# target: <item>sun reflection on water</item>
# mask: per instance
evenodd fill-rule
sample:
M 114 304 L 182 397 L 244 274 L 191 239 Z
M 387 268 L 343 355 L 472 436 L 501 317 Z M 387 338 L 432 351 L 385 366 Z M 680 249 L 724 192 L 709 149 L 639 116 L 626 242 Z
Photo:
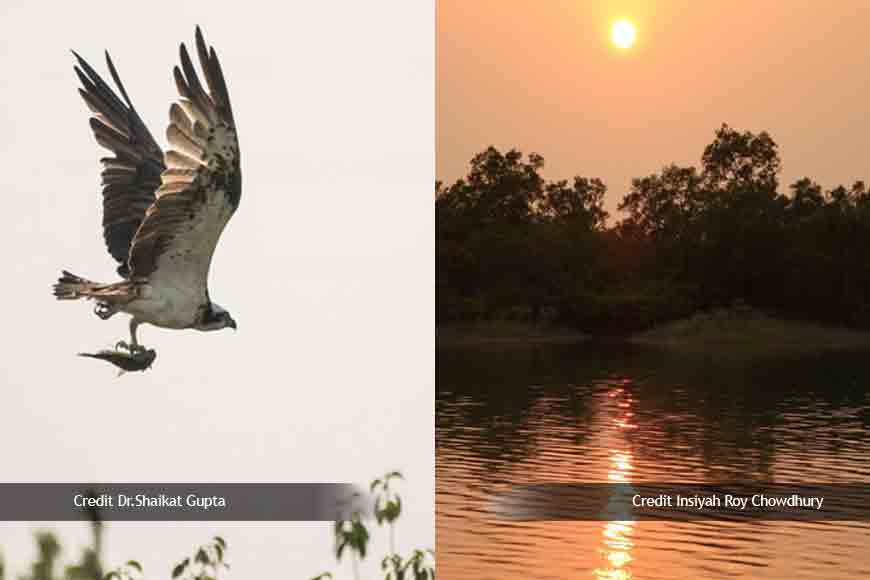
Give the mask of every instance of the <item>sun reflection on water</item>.
M 603 580 L 629 580 L 633 577 L 630 566 L 633 559 L 631 553 L 633 546 L 632 537 L 634 521 L 608 521 L 603 524 L 601 546 L 598 551 L 604 561 L 602 566 L 593 570 L 593 577 Z M 608 473 L 608 480 L 614 483 L 630 483 L 633 469 L 633 454 L 623 436 L 624 432 L 638 428 L 632 421 L 634 414 L 632 410 L 634 400 L 624 388 L 616 388 L 608 394 L 608 398 L 616 401 L 612 423 L 614 428 L 612 432 L 614 448 L 610 450 Z

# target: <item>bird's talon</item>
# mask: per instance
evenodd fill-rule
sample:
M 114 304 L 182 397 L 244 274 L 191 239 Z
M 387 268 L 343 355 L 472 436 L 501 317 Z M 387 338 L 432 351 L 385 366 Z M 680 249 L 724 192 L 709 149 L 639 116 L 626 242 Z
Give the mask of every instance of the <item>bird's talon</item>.
M 141 354 L 147 351 L 146 347 L 142 345 L 138 344 L 130 344 L 123 340 L 118 342 L 117 342 L 115 346 L 116 350 L 124 350 L 129 351 L 130 355 L 134 355 Z

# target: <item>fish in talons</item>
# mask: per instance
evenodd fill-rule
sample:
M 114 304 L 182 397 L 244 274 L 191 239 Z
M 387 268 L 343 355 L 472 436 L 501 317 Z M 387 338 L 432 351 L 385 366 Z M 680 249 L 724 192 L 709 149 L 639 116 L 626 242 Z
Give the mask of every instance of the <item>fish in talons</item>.
M 155 361 L 157 355 L 155 349 L 148 349 L 141 345 L 137 345 L 138 348 L 132 350 L 128 349 L 126 352 L 120 348 L 101 350 L 95 353 L 79 353 L 79 356 L 102 360 L 110 363 L 120 369 L 119 376 L 126 372 L 130 372 L 143 371 L 149 369 Z

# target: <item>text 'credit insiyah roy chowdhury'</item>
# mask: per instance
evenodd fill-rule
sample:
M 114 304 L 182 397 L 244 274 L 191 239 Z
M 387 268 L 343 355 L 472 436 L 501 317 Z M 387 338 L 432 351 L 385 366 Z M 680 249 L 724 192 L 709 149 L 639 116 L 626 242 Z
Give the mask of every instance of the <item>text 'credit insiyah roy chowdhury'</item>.
M 856 485 L 819 485 L 745 484 L 723 485 L 596 483 L 544 483 L 513 487 L 509 491 L 495 495 L 491 502 L 491 509 L 498 517 L 513 520 L 585 520 L 608 521 L 633 520 L 690 520 L 703 518 L 726 519 L 814 520 L 837 520 L 870 521 L 870 486 Z

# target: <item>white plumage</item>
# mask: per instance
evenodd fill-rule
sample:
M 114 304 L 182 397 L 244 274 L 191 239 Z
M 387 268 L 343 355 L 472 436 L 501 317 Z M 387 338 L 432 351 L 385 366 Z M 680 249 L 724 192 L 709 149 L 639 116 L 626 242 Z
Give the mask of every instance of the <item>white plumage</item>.
M 237 134 L 225 82 L 215 51 L 207 48 L 200 30 L 196 29 L 196 49 L 209 92 L 203 88 L 183 43 L 180 48 L 181 67 L 176 66 L 173 73 L 181 99 L 170 107 L 167 138 L 173 149 L 163 154 L 134 108 L 107 53 L 107 65 L 123 101 L 82 58 L 75 54 L 79 65 L 75 70 L 84 87 L 79 91 L 94 115 L 90 123 L 98 142 L 115 154 L 103 160 L 103 229 L 108 250 L 120 264 L 118 271 L 125 280 L 107 284 L 92 282 L 65 271 L 53 290 L 58 299 L 88 298 L 97 300 L 96 314 L 105 320 L 119 311 L 131 314 L 131 344 L 118 343 L 135 353 L 143 349 L 136 339 L 136 328 L 141 322 L 174 329 L 214 330 L 237 326 L 227 311 L 211 301 L 208 290 L 208 273 L 215 248 L 225 227 L 237 208 L 242 190 Z

